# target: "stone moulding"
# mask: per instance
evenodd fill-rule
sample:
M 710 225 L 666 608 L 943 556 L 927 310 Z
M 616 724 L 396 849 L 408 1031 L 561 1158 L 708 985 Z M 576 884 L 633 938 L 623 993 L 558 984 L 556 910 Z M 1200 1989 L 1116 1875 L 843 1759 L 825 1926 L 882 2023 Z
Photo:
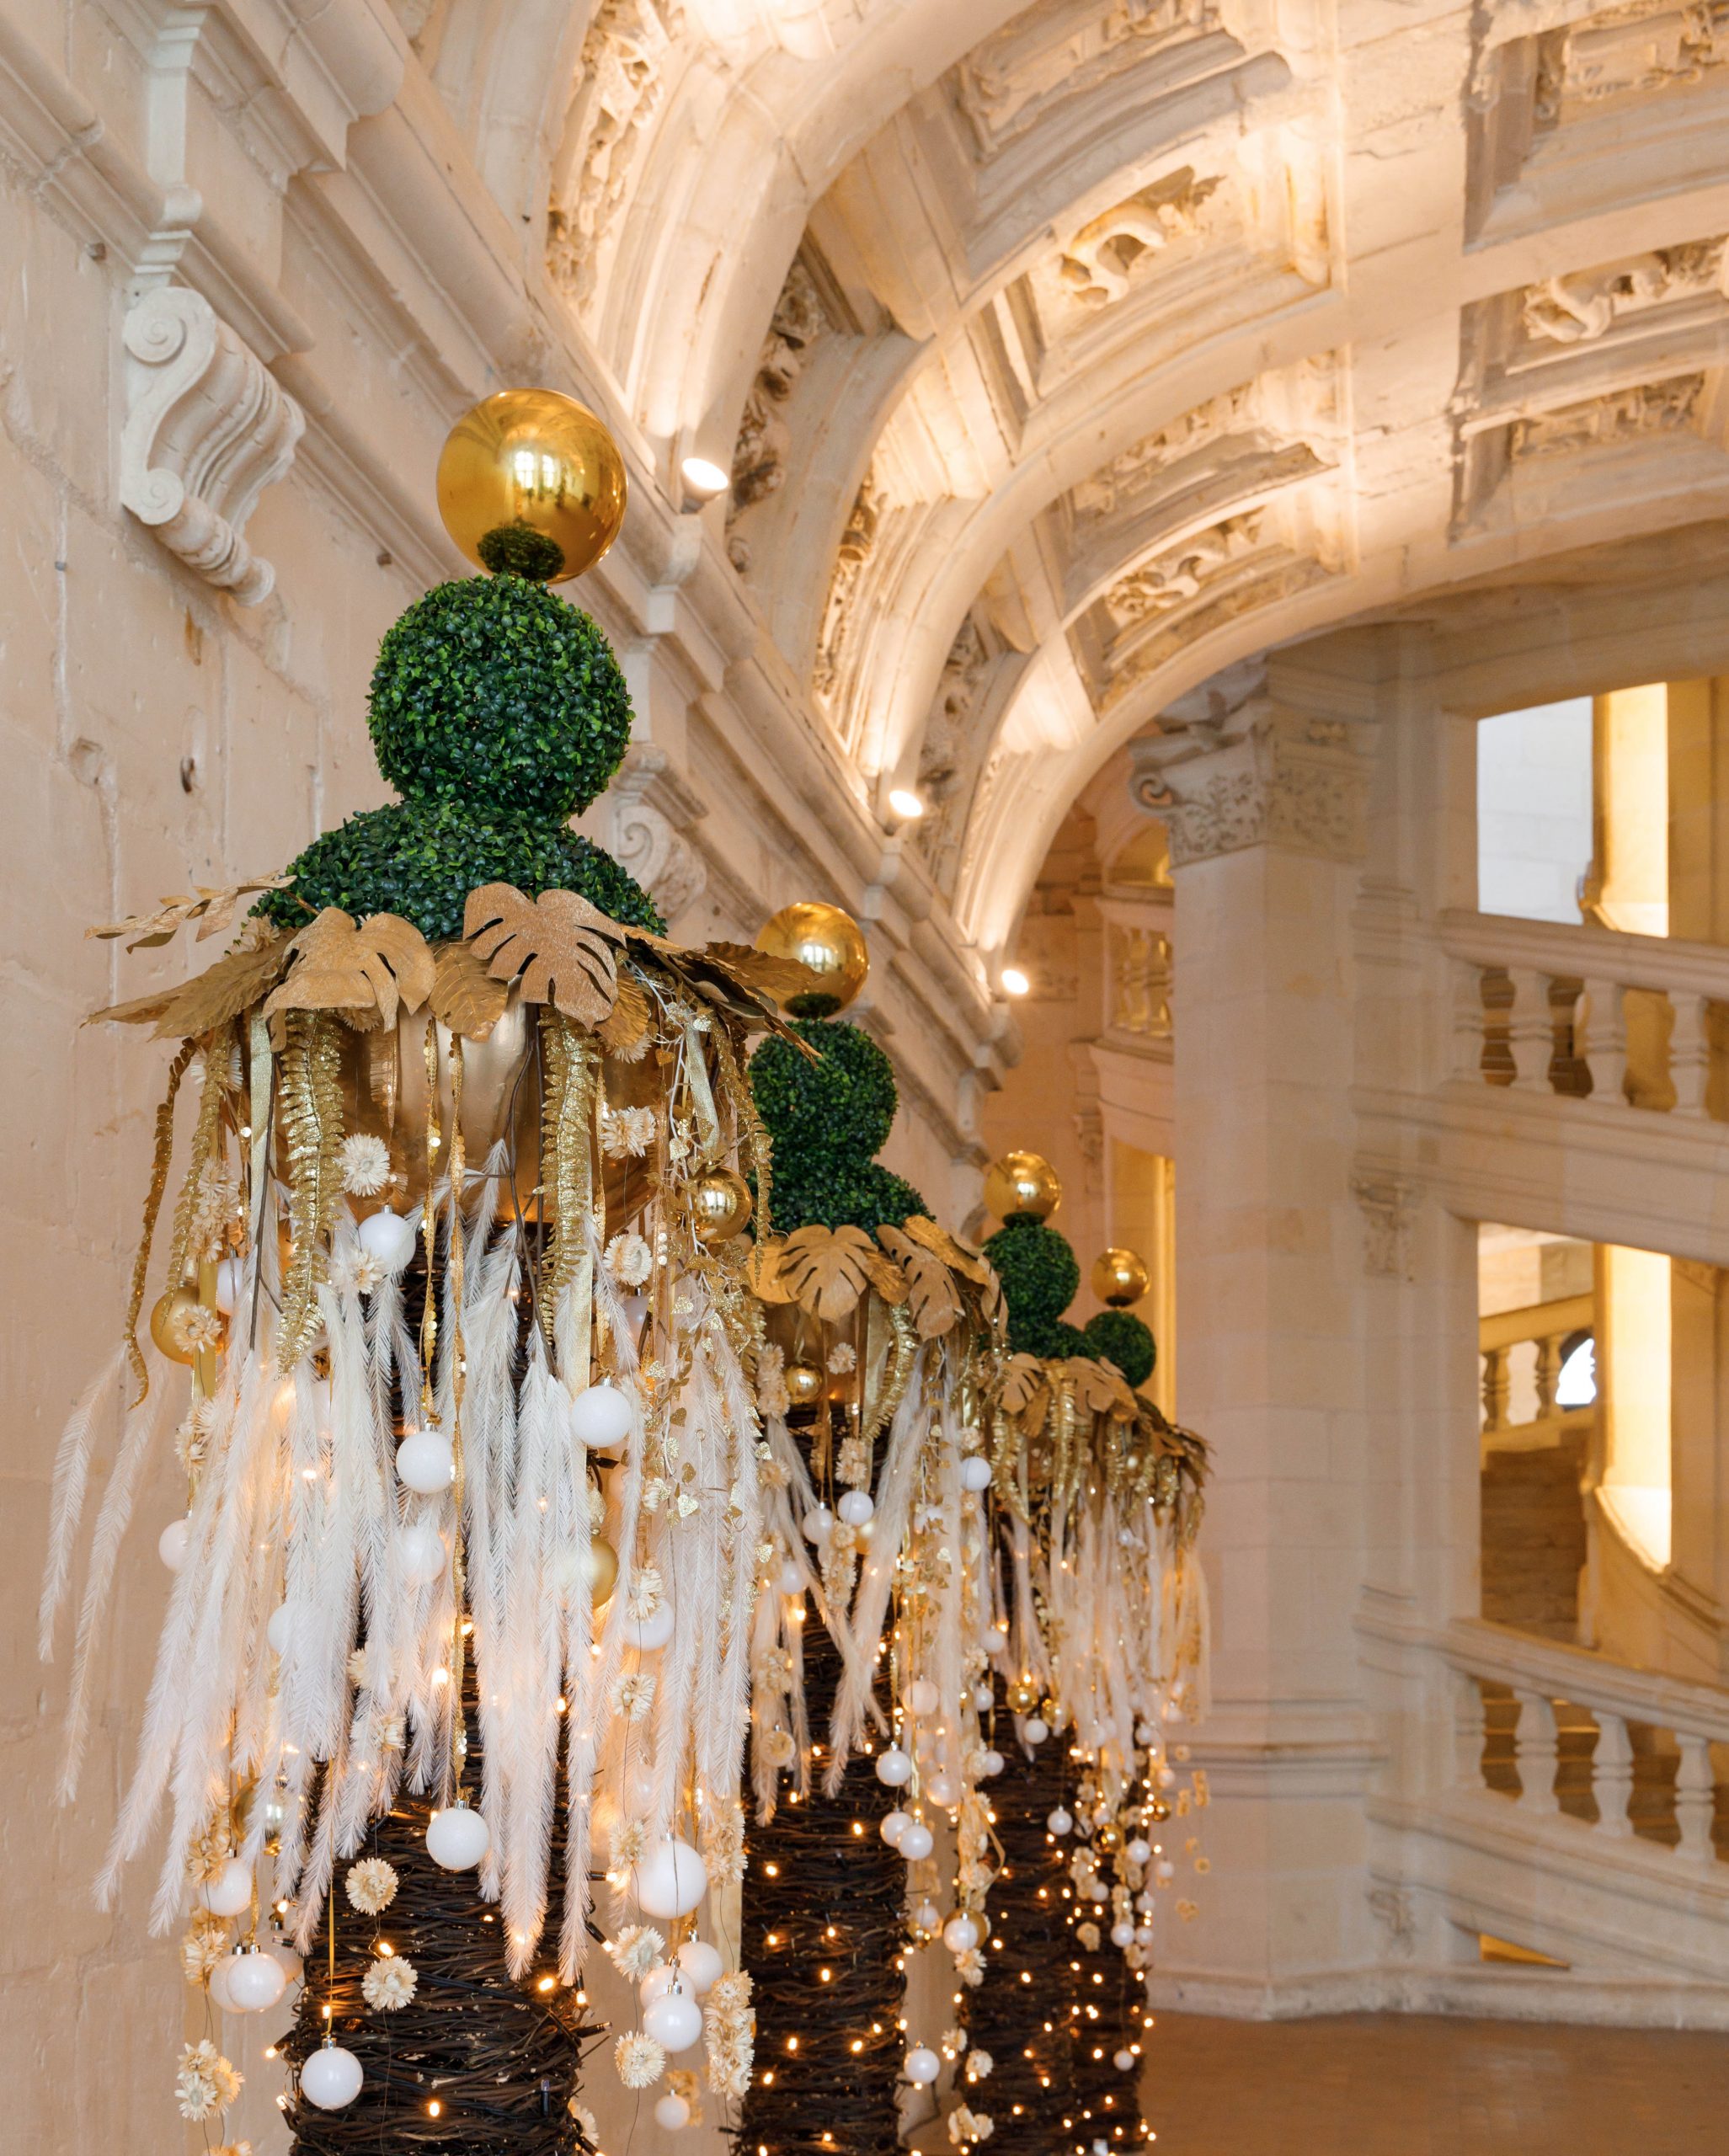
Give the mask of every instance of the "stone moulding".
M 247 344 L 200 294 L 183 287 L 161 286 L 145 292 L 124 318 L 125 410 L 120 440 L 121 504 L 200 576 L 247 606 L 262 603 L 274 586 L 274 568 L 251 551 L 243 528 L 263 490 L 290 469 L 305 416 Z

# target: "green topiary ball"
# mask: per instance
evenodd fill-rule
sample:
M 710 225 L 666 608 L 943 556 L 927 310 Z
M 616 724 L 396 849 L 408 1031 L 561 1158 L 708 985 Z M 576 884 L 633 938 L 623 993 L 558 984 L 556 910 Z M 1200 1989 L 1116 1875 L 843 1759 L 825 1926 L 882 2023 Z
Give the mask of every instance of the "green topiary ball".
M 483 817 L 531 816 L 561 823 L 600 795 L 617 768 L 628 744 L 632 715 L 624 678 L 606 637 L 589 617 L 539 584 L 513 574 L 463 579 L 435 587 L 405 611 L 383 638 L 371 684 L 368 721 L 381 771 L 406 798 L 420 804 L 447 801 Z
M 562 824 L 526 816 L 483 821 L 460 802 L 416 800 L 358 814 L 314 841 L 291 864 L 291 886 L 267 894 L 254 910 L 285 929 L 298 927 L 324 905 L 335 905 L 358 917 L 385 910 L 407 918 L 431 942 L 460 938 L 467 894 L 488 882 L 507 882 L 532 898 L 552 888 L 576 890 L 616 921 L 664 933 L 664 923 L 650 897 L 611 857 Z
M 1144 1321 L 1128 1310 L 1107 1309 L 1097 1314 L 1084 1328 L 1082 1352 L 1114 1364 L 1132 1388 L 1138 1388 L 1153 1374 L 1157 1353 L 1154 1335 Z
M 785 1041 L 771 1037 L 758 1049 L 750 1064 L 751 1083 L 759 1113 L 778 1151 L 798 1158 L 801 1171 L 823 1179 L 825 1170 L 867 1163 L 888 1139 L 898 1102 L 892 1064 L 882 1049 L 857 1027 L 826 1020 L 806 1019 L 795 1022 L 794 1029 L 819 1055 L 814 1065 Z
M 851 1225 L 872 1232 L 883 1225 L 899 1225 L 912 1214 L 930 1212 L 919 1192 L 872 1160 L 860 1163 L 826 1161 L 809 1166 L 784 1146 L 776 1150 L 771 1197 L 772 1228 L 776 1234 L 789 1234 L 803 1226 L 819 1225 L 832 1229 Z
M 1080 1268 L 1071 1247 L 1060 1233 L 1030 1216 L 1020 1216 L 988 1239 L 983 1249 L 1000 1276 L 1009 1313 L 1009 1341 L 1012 1352 L 1050 1355 L 1075 1352 L 1070 1348 L 1043 1345 L 1080 1288 Z

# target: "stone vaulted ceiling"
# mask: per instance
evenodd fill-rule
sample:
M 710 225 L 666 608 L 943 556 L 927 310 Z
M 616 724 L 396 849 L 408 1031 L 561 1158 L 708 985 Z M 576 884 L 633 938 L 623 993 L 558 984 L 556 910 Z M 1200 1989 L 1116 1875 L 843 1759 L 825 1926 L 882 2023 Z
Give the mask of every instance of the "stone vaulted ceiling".
M 984 951 L 1002 948 L 1060 815 L 1103 760 L 1198 684 L 1273 644 L 1432 592 L 1722 514 L 1729 506 L 1729 0 L 1508 0 L 1470 9 L 1417 0 L 602 0 L 592 9 L 537 0 L 402 1 L 405 21 L 493 187 L 541 247 L 551 286 L 668 462 L 697 451 L 731 468 L 731 497 L 710 511 L 762 627 L 867 800 L 915 784 L 931 806 L 914 841 L 936 892 Z

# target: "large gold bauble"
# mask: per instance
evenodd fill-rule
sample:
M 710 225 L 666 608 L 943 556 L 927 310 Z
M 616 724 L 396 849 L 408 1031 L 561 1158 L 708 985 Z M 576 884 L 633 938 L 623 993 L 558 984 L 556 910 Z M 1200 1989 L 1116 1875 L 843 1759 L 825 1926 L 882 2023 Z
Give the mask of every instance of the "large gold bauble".
M 188 1337 L 184 1330 L 187 1319 L 201 1306 L 196 1289 L 184 1284 L 166 1291 L 153 1305 L 149 1322 L 152 1338 L 164 1358 L 189 1366 L 197 1359 L 200 1351 Z
M 1123 1836 L 1120 1828 L 1114 1821 L 1107 1821 L 1096 1828 L 1093 1838 L 1095 1847 L 1104 1854 L 1113 1854 L 1122 1846 Z
M 592 1608 L 598 1609 L 609 1600 L 614 1590 L 618 1571 L 618 1561 L 615 1548 L 605 1536 L 595 1535 L 590 1541 L 587 1559 L 591 1604 Z
M 750 1191 L 742 1177 L 731 1169 L 718 1167 L 706 1171 L 690 1187 L 690 1203 L 696 1235 L 706 1246 L 724 1242 L 742 1233 L 754 1210 Z
M 440 457 L 435 483 L 440 514 L 451 536 L 471 563 L 485 567 L 479 543 L 490 533 L 520 526 L 552 542 L 561 558 L 556 565 L 526 571 L 547 584 L 563 582 L 583 574 L 605 555 L 622 526 L 627 497 L 626 469 L 616 443 L 601 420 L 575 399 L 548 389 L 526 388 L 501 391 L 472 407 L 452 426 Z
M 1054 1171 L 1043 1156 L 1021 1150 L 1005 1154 L 986 1173 L 984 1194 L 987 1208 L 1004 1221 L 1022 1216 L 1045 1220 L 1059 1208 L 1062 1186 Z
M 1040 1694 L 1038 1684 L 1029 1678 L 1022 1678 L 1007 1686 L 1006 1694 L 1006 1702 L 1011 1712 L 1022 1715 L 1030 1714 L 1038 1705 Z
M 1102 1252 L 1092 1266 L 1091 1281 L 1093 1291 L 1102 1302 L 1113 1308 L 1126 1309 L 1144 1298 L 1151 1284 L 1148 1269 L 1138 1253 L 1126 1247 L 1112 1246 Z
M 825 1386 L 824 1372 L 814 1365 L 801 1362 L 794 1362 L 786 1366 L 783 1375 L 790 1405 L 795 1408 L 811 1406 L 822 1396 Z
M 852 918 L 840 907 L 820 902 L 798 902 L 782 909 L 763 925 L 755 939 L 756 948 L 771 957 L 796 961 L 818 977 L 812 988 L 786 999 L 784 1008 L 792 1016 L 822 1017 L 845 1007 L 854 1000 L 863 985 L 868 972 L 868 953 L 863 935 Z

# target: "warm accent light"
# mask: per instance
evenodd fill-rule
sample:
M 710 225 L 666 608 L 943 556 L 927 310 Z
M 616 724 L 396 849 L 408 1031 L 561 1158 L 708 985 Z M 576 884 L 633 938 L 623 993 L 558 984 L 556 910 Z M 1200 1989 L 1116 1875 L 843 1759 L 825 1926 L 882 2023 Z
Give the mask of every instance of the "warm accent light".
M 917 820 L 925 814 L 925 805 L 921 796 L 909 787 L 893 788 L 889 796 L 889 805 L 896 816 L 905 820 Z
M 712 499 L 726 491 L 730 484 L 728 474 L 713 462 L 700 456 L 691 456 L 682 459 L 680 475 L 690 493 L 705 500 Z
M 1006 994 L 1012 997 L 1023 997 L 1030 991 L 1030 979 L 1021 968 L 1010 966 L 1003 969 L 1000 976 L 1000 985 Z

